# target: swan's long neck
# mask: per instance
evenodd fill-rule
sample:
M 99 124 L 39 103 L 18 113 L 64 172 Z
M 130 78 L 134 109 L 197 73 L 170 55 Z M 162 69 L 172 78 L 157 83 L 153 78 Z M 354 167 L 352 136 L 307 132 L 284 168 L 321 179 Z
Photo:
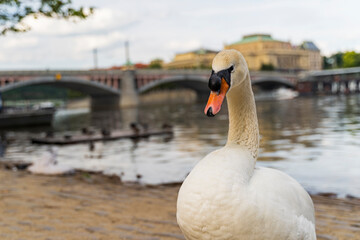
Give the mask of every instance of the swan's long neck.
M 242 146 L 248 149 L 251 153 L 255 160 L 257 159 L 259 143 L 259 133 L 257 116 L 255 102 L 253 92 L 251 86 L 250 77 L 248 72 L 246 78 L 241 85 L 236 87 L 227 93 L 227 100 L 229 112 L 229 128 L 228 139 L 227 144 L 237 144 Z

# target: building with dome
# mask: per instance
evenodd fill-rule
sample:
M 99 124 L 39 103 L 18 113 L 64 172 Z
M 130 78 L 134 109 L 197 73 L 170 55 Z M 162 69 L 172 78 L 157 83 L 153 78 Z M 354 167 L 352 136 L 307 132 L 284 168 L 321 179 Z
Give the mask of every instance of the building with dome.
M 244 36 L 240 41 L 230 44 L 224 46 L 224 49 L 235 49 L 240 51 L 246 59 L 250 70 L 266 70 L 273 69 L 279 71 L 291 71 L 314 70 L 321 70 L 322 64 L 322 60 L 319 49 L 312 41 L 304 41 L 301 45 L 297 46 L 292 45 L 290 42 L 273 39 L 271 35 L 267 34 L 253 34 Z

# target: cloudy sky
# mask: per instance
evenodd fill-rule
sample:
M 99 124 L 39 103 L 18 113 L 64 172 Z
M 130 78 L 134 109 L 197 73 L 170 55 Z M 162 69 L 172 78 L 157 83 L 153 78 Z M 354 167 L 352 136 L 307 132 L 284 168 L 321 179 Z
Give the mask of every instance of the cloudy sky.
M 130 56 L 132 62 L 147 62 L 155 58 L 161 58 L 168 62 L 174 57 L 175 53 L 191 50 L 202 47 L 217 50 L 222 49 L 224 43 L 231 43 L 240 40 L 243 35 L 255 33 L 271 33 L 274 38 L 298 44 L 305 40 L 313 40 L 325 56 L 337 51 L 354 50 L 360 51 L 360 33 L 358 21 L 359 17 L 360 1 L 356 0 L 339 1 L 331 0 L 304 0 L 300 1 L 280 0 L 255 0 L 251 1 L 239 0 L 127 0 L 73 0 L 75 5 L 96 6 L 95 14 L 85 21 L 74 23 L 63 20 L 47 19 L 43 18 L 37 19 L 29 18 L 25 20 L 33 28 L 29 33 L 8 34 L 4 37 L 0 37 L 0 70 L 15 69 L 85 69 L 93 67 L 93 49 L 98 48 L 98 61 L 100 67 L 107 67 L 124 64 L 125 60 L 124 41 L 129 40 L 130 44 Z

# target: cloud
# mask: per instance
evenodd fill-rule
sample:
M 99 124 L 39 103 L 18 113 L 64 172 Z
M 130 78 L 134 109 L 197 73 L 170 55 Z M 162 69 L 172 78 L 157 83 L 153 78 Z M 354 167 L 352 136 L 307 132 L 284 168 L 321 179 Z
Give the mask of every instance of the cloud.
M 117 47 L 128 38 L 124 30 L 130 26 L 136 25 L 140 20 L 120 10 L 106 9 L 98 9 L 95 14 L 87 20 L 76 23 L 69 21 L 45 18 L 44 17 L 37 19 L 27 18 L 26 23 L 33 27 L 30 32 L 22 34 L 9 34 L 5 37 L 0 38 L 0 67 L 8 69 L 29 67 L 34 68 L 67 68 L 92 67 L 92 52 L 94 48 L 104 49 L 108 52 L 111 47 Z
M 167 61 L 171 60 L 175 53 L 193 50 L 202 47 L 218 50 L 222 49 L 224 43 L 230 43 L 240 40 L 243 35 L 260 32 L 272 34 L 274 38 L 291 42 L 297 44 L 305 40 L 312 40 L 319 46 L 324 54 L 330 54 L 337 51 L 359 48 L 358 41 L 360 35 L 356 20 L 360 3 L 354 0 L 350 0 L 343 3 L 333 0 L 305 0 L 301 1 L 267 0 L 246 1 L 242 0 L 232 0 L 221 2 L 214 0 L 200 1 L 182 0 L 184 1 L 166 0 L 150 1 L 146 0 L 120 1 L 110 0 L 104 1 L 86 0 L 77 0 L 75 4 L 97 7 L 94 15 L 87 20 L 76 22 L 44 18 L 35 19 L 29 18 L 25 21 L 33 27 L 30 32 L 22 34 L 9 34 L 5 37 L 0 38 L 0 69 L 45 68 L 90 68 L 93 64 L 92 50 L 98 48 L 99 67 L 106 67 L 123 64 L 125 60 L 124 41 L 130 40 L 130 55 L 132 62 L 147 62 L 157 57 L 162 58 Z
M 109 30 L 123 28 L 135 23 L 139 20 L 130 14 L 128 14 L 123 11 L 115 10 L 117 9 L 100 8 L 95 11 L 94 15 L 90 16 L 87 20 L 79 21 L 67 20 L 62 20 L 42 17 L 35 19 L 32 17 L 28 17 L 25 22 L 25 23 L 32 27 L 31 31 L 36 34 L 50 36 L 78 35 L 91 32 L 98 32 L 102 30 Z
M 74 43 L 74 49 L 78 52 L 89 51 L 95 48 L 105 48 L 115 43 L 120 41 L 122 42 L 126 41 L 126 38 L 124 34 L 120 32 L 112 32 L 102 35 L 96 35 L 88 34 L 75 37 L 73 41 Z
M 38 38 L 34 37 L 29 37 L 21 38 L 18 36 L 17 36 L 8 41 L 7 42 L 4 38 L 3 40 L 5 41 L 1 41 L 2 45 L 2 48 L 7 49 L 14 49 L 29 48 L 37 45 L 39 41 L 38 42 Z
M 192 39 L 194 40 L 183 41 L 179 41 L 173 40 L 167 43 L 165 46 L 166 49 L 171 50 L 177 52 L 186 51 L 184 50 L 195 49 L 201 47 L 201 41 L 200 41 L 196 39 Z

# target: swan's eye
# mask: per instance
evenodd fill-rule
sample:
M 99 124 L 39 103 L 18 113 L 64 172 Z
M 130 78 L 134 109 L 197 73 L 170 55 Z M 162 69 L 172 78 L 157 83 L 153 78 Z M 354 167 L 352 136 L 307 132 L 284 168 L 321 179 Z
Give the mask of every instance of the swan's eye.
M 234 72 L 234 66 L 233 65 L 229 68 L 228 69 L 229 74 L 230 73 Z

